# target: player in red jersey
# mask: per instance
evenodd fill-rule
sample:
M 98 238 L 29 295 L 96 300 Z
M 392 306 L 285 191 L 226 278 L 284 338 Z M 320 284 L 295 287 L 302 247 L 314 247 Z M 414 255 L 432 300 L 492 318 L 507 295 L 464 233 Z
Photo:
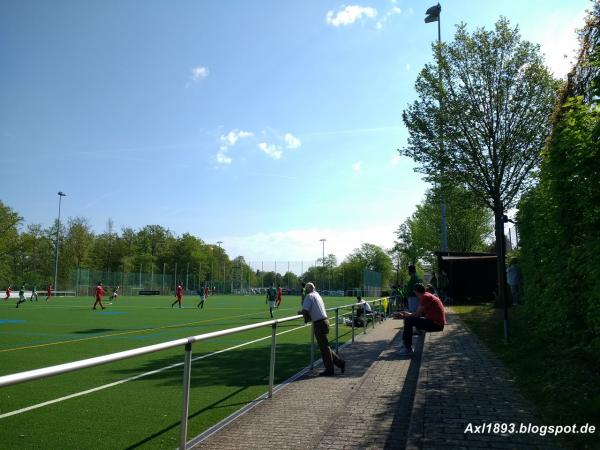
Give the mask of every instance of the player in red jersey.
M 205 300 L 208 299 L 208 298 L 210 294 L 210 290 L 208 286 L 207 285 L 204 289 L 204 296 Z
M 172 303 L 172 307 L 177 303 L 179 304 L 179 308 L 182 308 L 183 288 L 183 284 L 184 283 L 180 282 L 177 284 L 176 291 L 176 300 Z
M 11 286 L 9 285 L 6 290 L 5 292 L 5 296 L 4 301 L 7 301 L 10 297 L 12 290 Z
M 277 290 L 277 307 L 278 309 L 281 304 L 282 300 L 282 289 L 280 285 L 278 285 Z
M 99 281 L 96 288 L 95 293 L 95 300 L 96 298 L 93 308 L 94 311 L 96 309 L 96 305 L 100 305 L 102 309 L 106 309 L 105 308 L 102 303 L 102 297 L 104 294 L 104 289 L 101 281 Z
M 47 294 L 46 301 L 47 301 L 51 298 L 52 294 L 52 284 L 48 284 L 47 289 Z

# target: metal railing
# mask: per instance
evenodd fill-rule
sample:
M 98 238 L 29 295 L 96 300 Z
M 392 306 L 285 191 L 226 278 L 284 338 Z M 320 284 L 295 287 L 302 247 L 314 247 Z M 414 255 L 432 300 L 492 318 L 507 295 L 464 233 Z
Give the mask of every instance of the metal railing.
M 287 322 L 303 318 L 302 314 L 286 317 L 202 334 L 110 354 L 18 373 L 0 376 L 0 388 L 8 386 L 50 377 L 144 355 L 158 352 L 181 346 L 184 348 L 183 389 L 182 399 L 181 422 L 179 441 L 179 449 L 186 449 L 187 437 L 192 358 L 192 345 L 197 342 L 270 326 L 272 327 L 270 360 L 268 397 L 272 398 L 275 375 L 276 341 L 276 330 L 279 323 Z M 348 315 L 352 316 L 352 342 L 354 342 L 355 334 L 355 310 L 357 303 L 327 309 L 327 311 L 335 311 L 336 317 L 336 337 L 335 341 L 336 351 L 339 347 L 339 318 Z M 314 353 L 314 332 L 311 328 L 310 369 L 314 367 L 315 358 Z M 373 309 L 377 302 L 381 309 L 384 299 L 377 299 L 366 302 L 373 305 Z M 345 309 L 351 309 L 350 313 L 340 315 L 339 311 Z M 366 334 L 367 318 L 365 315 L 363 330 Z M 375 327 L 376 315 L 372 314 L 373 327 Z M 295 329 L 304 328 L 303 325 Z

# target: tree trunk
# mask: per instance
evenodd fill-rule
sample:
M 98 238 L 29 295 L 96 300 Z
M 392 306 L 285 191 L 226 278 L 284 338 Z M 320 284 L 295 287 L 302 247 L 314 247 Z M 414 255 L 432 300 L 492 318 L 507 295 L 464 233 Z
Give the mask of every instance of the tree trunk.
M 508 341 L 508 297 L 506 291 L 506 280 L 505 257 L 505 244 L 503 214 L 503 210 L 502 206 L 498 206 L 494 212 L 495 222 L 496 251 L 497 257 L 497 267 L 498 289 L 497 302 L 504 307 L 504 338 L 507 343 Z

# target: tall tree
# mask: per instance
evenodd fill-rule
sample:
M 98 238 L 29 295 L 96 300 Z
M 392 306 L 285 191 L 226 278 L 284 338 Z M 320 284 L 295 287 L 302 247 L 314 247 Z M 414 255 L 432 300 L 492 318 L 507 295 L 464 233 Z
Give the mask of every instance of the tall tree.
M 464 24 L 458 26 L 453 42 L 434 46 L 437 65 L 427 64 L 416 80 L 417 100 L 403 112 L 403 120 L 409 130 L 408 146 L 401 153 L 413 158 L 418 165 L 417 170 L 425 174 L 426 179 L 447 185 L 452 183 L 468 187 L 494 213 L 498 260 L 499 298 L 505 300 L 505 269 L 503 239 L 503 216 L 506 210 L 514 205 L 523 189 L 530 183 L 532 170 L 540 163 L 540 151 L 549 132 L 549 117 L 555 103 L 558 84 L 545 66 L 538 46 L 522 40 L 518 28 L 512 28 L 508 20 L 502 17 L 491 31 L 481 28 L 469 34 Z

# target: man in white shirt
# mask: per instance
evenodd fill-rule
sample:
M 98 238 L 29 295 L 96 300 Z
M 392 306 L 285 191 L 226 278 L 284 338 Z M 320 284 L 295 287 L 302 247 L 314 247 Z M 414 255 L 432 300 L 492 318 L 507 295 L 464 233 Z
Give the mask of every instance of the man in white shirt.
M 319 373 L 319 376 L 334 376 L 334 365 L 340 368 L 342 373 L 344 373 L 346 364 L 329 346 L 327 335 L 329 332 L 329 323 L 324 303 L 313 283 L 306 283 L 306 295 L 303 300 L 302 309 L 299 313 L 303 315 L 306 323 L 312 321 L 313 323 L 314 334 L 319 346 L 325 368 L 323 372 Z

